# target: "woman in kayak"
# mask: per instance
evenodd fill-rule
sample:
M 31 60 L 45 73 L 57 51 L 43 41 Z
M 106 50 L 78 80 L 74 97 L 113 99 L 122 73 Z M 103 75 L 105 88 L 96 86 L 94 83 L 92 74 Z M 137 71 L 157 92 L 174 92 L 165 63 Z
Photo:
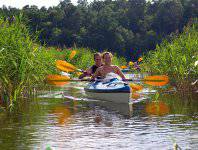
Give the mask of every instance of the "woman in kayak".
M 124 75 L 121 71 L 119 67 L 115 65 L 112 65 L 112 63 L 113 55 L 109 52 L 104 52 L 102 55 L 102 60 L 103 58 L 104 65 L 98 68 L 92 77 L 92 81 L 93 80 L 98 77 L 105 78 L 107 74 L 112 73 L 114 73 L 118 75 L 123 79 L 121 80 L 126 80 L 125 76 Z
M 87 76 L 91 76 L 96 72 L 97 68 L 101 67 L 103 64 L 102 65 L 102 60 L 101 53 L 96 53 L 95 52 L 94 57 L 95 64 L 89 68 L 85 71 L 84 71 L 82 75 L 79 76 L 79 79 L 81 79 Z

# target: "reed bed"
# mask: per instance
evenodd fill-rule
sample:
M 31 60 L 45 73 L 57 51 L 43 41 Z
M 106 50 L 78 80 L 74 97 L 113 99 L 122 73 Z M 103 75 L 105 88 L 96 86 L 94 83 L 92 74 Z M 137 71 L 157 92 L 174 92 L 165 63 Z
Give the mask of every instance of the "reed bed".
M 49 53 L 42 47 L 34 43 L 36 43 L 37 38 L 29 34 L 28 30 L 22 22 L 22 16 L 16 17 L 16 21 L 11 22 L 0 19 L 0 27 L 1 25 L 0 32 L 0 92 L 1 100 L 7 103 L 10 109 L 16 101 L 18 97 L 22 97 L 32 91 L 34 85 L 39 84 L 44 80 L 46 75 L 55 72 L 54 57 Z
M 0 100 L 9 107 L 5 107 L 13 109 L 15 102 L 19 101 L 19 98 L 29 97 L 31 95 L 36 91 L 35 87 L 43 86 L 43 82 L 48 74 L 56 74 L 60 72 L 56 69 L 55 62 L 60 59 L 65 60 L 71 63 L 77 67 L 81 69 L 85 69 L 93 64 L 94 64 L 93 55 L 94 51 L 87 48 L 62 48 L 49 47 L 41 46 L 38 41 L 36 36 L 31 35 L 28 29 L 22 22 L 23 17 L 21 15 L 11 22 L 9 20 L 7 21 L 2 18 L 0 18 L 0 74 Z M 114 58 L 114 64 L 118 65 L 122 64 L 126 62 L 124 58 L 118 58 L 116 55 Z
M 171 83 L 176 86 L 179 90 L 186 91 L 196 91 L 197 89 L 197 83 L 195 83 L 198 78 L 198 67 L 197 63 L 198 59 L 198 27 L 197 20 L 195 20 L 193 25 L 185 27 L 183 33 L 182 33 L 178 35 L 177 34 L 173 35 L 172 36 L 171 40 L 164 40 L 159 46 L 158 44 L 155 51 L 153 51 L 149 52 L 145 57 L 144 55 L 143 71 L 150 72 L 154 74 L 164 74 L 169 76 L 171 80 Z

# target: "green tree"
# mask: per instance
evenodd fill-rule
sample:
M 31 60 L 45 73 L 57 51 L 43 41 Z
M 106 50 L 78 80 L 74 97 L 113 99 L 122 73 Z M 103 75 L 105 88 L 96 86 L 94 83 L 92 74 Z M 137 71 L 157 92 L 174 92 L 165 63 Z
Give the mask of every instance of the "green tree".
M 183 8 L 181 2 L 178 0 L 165 0 L 160 2 L 159 7 L 156 13 L 156 17 L 154 21 L 154 25 L 156 30 L 155 31 L 159 34 L 170 34 L 172 32 L 176 31 L 179 27 L 179 25 L 181 21 L 183 14 Z

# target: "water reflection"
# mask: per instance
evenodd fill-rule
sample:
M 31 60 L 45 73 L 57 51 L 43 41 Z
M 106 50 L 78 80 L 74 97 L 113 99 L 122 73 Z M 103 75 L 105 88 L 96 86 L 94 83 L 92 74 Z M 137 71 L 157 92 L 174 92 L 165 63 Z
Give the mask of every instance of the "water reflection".
M 66 121 L 68 124 L 69 121 L 68 120 L 69 116 L 70 118 L 72 114 L 68 106 L 66 107 L 62 106 L 58 106 L 53 109 L 55 110 L 52 110 L 52 114 L 58 115 L 57 116 L 59 126 L 60 125 L 66 124 Z
M 156 90 L 159 91 L 159 89 L 155 89 L 148 87 L 132 95 L 132 103 L 128 104 L 117 104 L 109 102 L 99 101 L 87 99 L 83 92 L 83 87 L 85 83 L 70 83 L 60 87 L 51 87 L 38 92 L 38 99 L 25 101 L 26 104 L 13 114 L 0 113 L 0 141 L 1 149 L 44 149 L 48 148 L 57 149 L 109 149 L 138 149 L 136 150 L 149 149 L 155 150 L 164 149 L 173 149 L 173 145 L 175 142 L 183 149 L 197 149 L 198 145 L 198 106 L 197 95 L 181 96 L 176 93 L 165 92 L 165 87 L 161 88 L 162 93 L 159 94 L 158 101 L 154 102 Z
M 123 103 L 116 103 L 110 102 L 100 101 L 96 101 L 91 103 L 94 104 L 97 106 L 99 106 L 108 110 L 109 111 L 113 111 L 128 117 L 131 117 L 133 112 L 133 103 L 127 103 L 129 104 Z
M 149 115 L 155 115 L 162 116 L 168 114 L 170 110 L 168 105 L 166 104 L 162 101 L 154 101 L 156 102 L 151 102 L 146 104 L 146 108 L 144 109 L 146 109 L 146 113 Z

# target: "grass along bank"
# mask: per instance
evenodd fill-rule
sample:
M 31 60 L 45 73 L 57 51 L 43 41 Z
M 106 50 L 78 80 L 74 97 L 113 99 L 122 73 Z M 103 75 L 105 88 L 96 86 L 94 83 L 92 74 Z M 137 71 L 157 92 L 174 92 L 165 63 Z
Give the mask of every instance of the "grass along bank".
M 18 97 L 23 97 L 29 95 L 31 91 L 36 84 L 40 84 L 45 78 L 46 75 L 54 72 L 55 70 L 54 60 L 53 56 L 49 53 L 42 47 L 36 44 L 36 37 L 31 36 L 28 31 L 26 27 L 21 21 L 22 16 L 19 16 L 11 23 L 2 19 L 0 19 L 0 27 L 1 25 L 0 32 L 0 92 L 1 100 L 5 102 L 11 108 L 16 101 Z
M 174 35 L 174 36 L 171 40 L 171 41 L 164 40 L 161 44 L 156 47 L 155 51 L 152 51 L 147 54 L 149 55 L 144 56 L 143 70 L 147 72 L 150 72 L 154 74 L 162 74 L 167 75 L 171 78 L 171 83 L 176 86 L 179 90 L 186 91 L 192 91 L 197 90 L 197 85 L 198 83 L 195 83 L 198 78 L 198 67 L 197 63 L 198 59 L 198 27 L 197 20 L 195 20 L 195 22 L 191 27 L 190 25 L 184 28 L 184 32 L 179 35 Z
M 13 22 L 5 21 L 4 19 L 0 19 L 0 74 L 0 101 L 6 104 L 7 108 L 13 108 L 15 102 L 20 98 L 29 97 L 32 92 L 34 87 L 43 84 L 45 79 L 48 74 L 57 74 L 61 71 L 56 69 L 55 60 L 65 60 L 74 65 L 80 69 L 85 69 L 93 64 L 94 64 L 93 55 L 94 51 L 86 48 L 66 48 L 60 49 L 60 48 L 40 46 L 37 41 L 37 37 L 29 34 L 28 30 L 21 20 L 23 16 L 18 16 Z M 117 65 L 126 64 L 125 58 L 118 58 L 115 54 L 114 58 L 113 63 Z

